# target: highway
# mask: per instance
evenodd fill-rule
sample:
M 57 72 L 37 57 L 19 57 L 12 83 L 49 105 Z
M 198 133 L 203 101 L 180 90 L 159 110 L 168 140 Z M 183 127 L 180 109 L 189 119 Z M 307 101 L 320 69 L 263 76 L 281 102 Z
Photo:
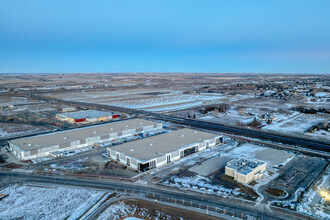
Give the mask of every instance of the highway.
M 193 206 L 211 210 L 225 210 L 226 213 L 232 215 L 247 216 L 245 215 L 253 216 L 259 219 L 310 219 L 310 217 L 299 213 L 277 208 L 267 208 L 262 204 L 255 205 L 257 204 L 251 201 L 251 202 L 244 201 L 232 198 L 225 198 L 192 192 L 183 192 L 179 190 L 158 185 L 154 186 L 146 185 L 137 183 L 121 182 L 111 180 L 83 178 L 81 177 L 68 176 L 42 175 L 24 173 L 0 171 L 0 178 L 4 178 L 26 182 L 38 182 L 54 184 L 61 184 L 66 185 L 99 188 L 115 191 L 138 194 L 143 194 L 147 197 L 179 204 L 193 204 Z
M 199 120 L 193 119 L 189 119 L 178 117 L 157 113 L 141 110 L 132 109 L 120 107 L 101 104 L 89 103 L 82 102 L 53 99 L 43 97 L 33 94 L 31 94 L 32 97 L 37 98 L 44 101 L 56 101 L 70 104 L 86 106 L 91 107 L 95 107 L 105 109 L 112 111 L 117 111 L 126 113 L 130 114 L 141 115 L 152 117 L 155 119 L 163 120 L 186 125 L 199 128 L 240 135 L 261 139 L 266 140 L 277 142 L 285 144 L 296 145 L 306 148 L 326 152 L 330 152 L 330 143 L 328 142 L 317 140 L 299 137 L 282 134 L 278 133 L 270 132 L 259 130 L 240 127 L 229 125 L 207 122 Z

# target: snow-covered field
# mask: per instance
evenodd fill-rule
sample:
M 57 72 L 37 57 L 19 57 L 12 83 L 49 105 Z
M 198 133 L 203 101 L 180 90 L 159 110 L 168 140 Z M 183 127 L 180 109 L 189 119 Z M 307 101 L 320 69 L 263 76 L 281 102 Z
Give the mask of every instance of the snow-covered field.
M 286 118 L 281 122 L 274 122 L 273 124 L 264 126 L 262 129 L 279 132 L 282 133 L 286 133 L 302 135 L 310 135 L 311 133 L 306 132 L 306 130 L 315 125 L 329 119 L 329 116 L 325 114 L 308 114 L 296 113 L 291 116 Z M 318 138 L 325 138 L 329 140 L 330 139 L 326 135 L 316 134 Z
M 105 104 L 129 108 L 148 110 L 156 112 L 160 112 L 171 111 L 194 107 L 205 104 L 220 103 L 224 97 L 220 94 L 182 94 L 182 91 L 159 90 L 137 89 L 133 89 L 122 92 L 115 91 L 99 92 L 83 92 L 72 94 L 57 94 L 52 96 L 60 98 L 94 103 Z
M 308 129 L 317 124 L 321 123 L 325 120 L 329 120 L 329 115 L 324 113 L 312 114 L 305 114 L 297 112 L 287 110 L 271 113 L 275 118 L 271 124 L 267 124 L 266 121 L 259 120 L 261 124 L 263 130 L 270 131 L 287 134 L 298 135 L 326 140 L 330 140 L 330 135 L 328 135 L 328 132 L 323 130 L 319 132 L 311 133 L 307 132 Z M 231 124 L 235 125 L 240 124 L 247 125 L 252 122 L 254 118 L 259 119 L 262 114 L 268 113 L 273 111 L 263 110 L 260 108 L 244 108 L 238 109 L 232 108 L 225 113 L 221 113 L 211 112 L 205 115 L 197 114 L 197 118 L 201 120 L 218 123 Z
M 50 131 L 49 129 L 44 127 L 38 126 L 27 125 L 23 124 L 5 123 L 0 123 L 0 138 L 10 138 L 25 135 L 35 134 L 46 131 Z
M 28 99 L 29 98 L 23 97 L 2 97 L 0 100 L 0 106 L 12 105 L 23 104 L 32 103 L 36 103 L 36 101 Z
M 111 102 L 112 105 L 125 107 L 130 108 L 141 108 L 145 109 L 160 106 L 176 104 L 184 104 L 190 102 L 210 101 L 211 100 L 219 100 L 223 97 L 219 96 L 197 95 L 190 95 L 180 94 L 178 95 L 165 95 L 153 97 L 146 100 L 144 99 L 139 99 L 126 101 L 116 102 Z
M 121 219 L 128 220 L 153 219 L 157 220 L 164 219 L 172 219 L 171 216 L 167 215 L 164 213 L 157 211 L 153 212 L 153 215 L 151 215 L 149 210 L 145 208 L 140 208 L 134 205 L 128 205 L 123 202 L 119 202 L 110 206 L 103 212 L 99 215 L 97 219 L 100 220 L 123 220 Z
M 79 217 L 99 200 L 106 192 L 99 190 L 85 188 L 60 186 L 38 185 L 34 184 L 28 185 L 20 185 L 16 184 L 0 190 L 0 194 L 8 194 L 9 196 L 3 199 L 0 203 L 0 219 L 46 219 L 44 220 L 52 219 L 76 219 Z

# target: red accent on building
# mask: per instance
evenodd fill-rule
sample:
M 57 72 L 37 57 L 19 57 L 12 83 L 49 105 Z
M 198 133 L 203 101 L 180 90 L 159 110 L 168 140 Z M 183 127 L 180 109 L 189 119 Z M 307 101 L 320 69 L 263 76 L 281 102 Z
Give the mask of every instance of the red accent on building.
M 112 118 L 118 118 L 120 116 L 116 115 L 112 115 Z
M 74 119 L 75 122 L 82 122 L 86 121 L 86 118 L 81 118 L 83 119 Z

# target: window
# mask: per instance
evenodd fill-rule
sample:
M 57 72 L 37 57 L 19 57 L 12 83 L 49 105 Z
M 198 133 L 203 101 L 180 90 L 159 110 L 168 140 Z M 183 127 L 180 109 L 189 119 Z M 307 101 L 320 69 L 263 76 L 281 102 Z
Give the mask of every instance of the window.
M 127 158 L 127 166 L 130 166 L 130 158 Z
M 156 161 L 154 160 L 150 162 L 150 168 L 155 168 L 156 166 Z
M 171 155 L 167 155 L 167 163 L 170 163 L 171 161 Z
M 120 156 L 118 152 L 116 155 L 117 162 L 118 161 L 120 161 Z
M 195 146 L 188 148 L 183 151 L 183 156 L 187 156 L 196 152 L 196 150 Z

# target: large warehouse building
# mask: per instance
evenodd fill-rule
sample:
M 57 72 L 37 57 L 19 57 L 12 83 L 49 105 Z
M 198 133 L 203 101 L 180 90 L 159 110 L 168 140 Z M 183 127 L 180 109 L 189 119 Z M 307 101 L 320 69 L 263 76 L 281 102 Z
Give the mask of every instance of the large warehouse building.
M 132 142 L 126 143 L 113 147 L 108 147 L 107 153 L 111 158 L 140 171 L 145 171 L 171 162 L 196 152 L 216 145 L 222 142 L 222 136 L 214 134 L 185 128 L 167 133 L 154 136 Z
M 234 178 L 237 182 L 244 183 L 248 183 L 254 180 L 261 179 L 263 175 L 263 174 L 266 170 L 266 162 L 256 160 L 252 160 L 246 159 L 240 158 L 242 159 L 234 159 L 228 162 L 225 168 L 225 174 Z
M 87 111 L 68 112 L 62 113 L 58 113 L 56 116 L 57 119 L 63 121 L 65 121 L 71 123 L 80 123 L 85 122 L 87 123 L 101 121 L 107 121 L 119 117 L 118 114 L 114 114 L 113 112 L 107 112 L 95 110 L 85 110 Z
M 8 141 L 10 150 L 11 150 L 14 156 L 21 160 L 27 160 L 47 156 L 52 152 L 62 150 L 69 150 L 88 146 L 96 143 L 109 142 L 129 137 L 137 134 L 154 131 L 162 129 L 162 123 L 160 123 L 139 119 L 130 119 L 132 120 L 127 120 L 89 127 L 76 129 L 72 130 L 41 135 L 25 138 L 16 139 Z

